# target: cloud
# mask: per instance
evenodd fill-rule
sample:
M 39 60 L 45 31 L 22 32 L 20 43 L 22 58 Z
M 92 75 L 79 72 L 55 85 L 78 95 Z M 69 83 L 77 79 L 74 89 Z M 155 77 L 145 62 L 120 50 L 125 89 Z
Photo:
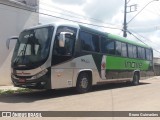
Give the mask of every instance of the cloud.
M 87 5 L 86 3 L 83 9 L 85 12 L 87 16 L 88 16 L 102 20 L 106 20 L 107 19 L 108 21 L 112 19 L 115 14 L 118 13 L 123 3 L 122 1 L 118 0 L 119 1 L 115 0 L 110 1 L 106 0 L 94 0 L 94 1 L 92 0 L 92 2 L 89 2 Z
M 154 32 L 160 29 L 160 26 L 159 21 L 160 19 L 154 19 L 154 20 L 139 21 L 136 20 L 131 22 L 131 23 L 128 24 L 128 29 L 131 30 L 141 33 L 150 33 L 151 35 L 151 32 Z
M 47 13 L 64 18 L 66 18 L 74 20 L 93 24 L 113 27 L 120 28 L 122 29 L 123 25 L 123 20 L 124 14 L 123 9 L 124 11 L 124 1 L 118 0 L 71 0 L 48 0 L 52 3 L 48 3 L 52 5 L 54 7 L 46 8 L 51 10 L 53 9 L 57 11 L 61 13 L 62 14 L 58 14 L 54 12 L 52 13 L 47 12 Z M 139 36 L 139 38 L 143 40 L 145 42 L 150 45 L 154 48 L 158 50 L 160 50 L 159 46 L 160 44 L 159 40 L 160 34 L 160 32 L 155 32 L 160 29 L 159 25 L 160 27 L 159 20 L 160 20 L 158 10 L 159 6 L 158 2 L 154 2 L 150 4 L 147 7 L 127 25 L 129 30 L 140 34 L 154 42 L 151 42 L 147 41 Z M 152 0 L 145 0 L 137 1 L 139 0 L 133 1 L 131 0 L 128 5 L 128 6 L 134 4 L 138 4 L 138 10 L 137 12 L 129 13 L 127 15 L 127 21 L 128 21 L 134 17 L 145 5 L 151 1 Z M 123 31 L 119 30 L 109 29 L 99 27 L 89 26 L 89 27 L 115 34 L 123 36 L 122 35 Z M 47 18 L 43 17 L 43 20 L 41 17 L 41 21 L 45 22 L 50 21 L 61 21 L 60 19 L 56 19 L 51 17 Z M 139 41 L 131 35 L 129 34 L 128 33 L 128 38 L 130 38 L 135 41 Z M 69 11 L 86 16 L 86 17 L 79 16 L 68 12 Z M 65 15 L 61 15 L 63 14 L 67 14 L 72 15 L 77 17 L 69 17 Z M 99 19 L 100 21 L 96 21 L 89 19 L 90 18 Z M 64 9 L 64 11 L 59 9 L 56 10 L 55 5 L 59 8 Z M 154 43 L 158 45 L 154 45 L 152 43 Z M 104 21 L 105 23 L 99 22 Z M 110 24 L 104 24 L 108 23 Z
M 86 0 L 52 0 L 53 3 L 63 4 L 72 5 L 70 4 L 74 5 L 72 4 L 76 5 L 74 4 L 79 5 L 85 4 Z

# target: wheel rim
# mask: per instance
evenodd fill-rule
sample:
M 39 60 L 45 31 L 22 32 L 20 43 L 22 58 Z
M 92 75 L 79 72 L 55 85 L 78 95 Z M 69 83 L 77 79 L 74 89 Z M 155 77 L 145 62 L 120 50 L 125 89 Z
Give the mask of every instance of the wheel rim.
M 80 85 L 82 87 L 80 88 L 86 89 L 88 86 L 88 79 L 87 78 L 83 78 Z

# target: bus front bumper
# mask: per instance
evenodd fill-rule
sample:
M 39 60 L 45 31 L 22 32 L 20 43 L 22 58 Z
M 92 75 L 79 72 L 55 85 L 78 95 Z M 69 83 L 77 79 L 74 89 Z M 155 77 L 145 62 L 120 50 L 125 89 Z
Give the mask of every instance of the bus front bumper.
M 11 78 L 14 85 L 16 87 L 30 88 L 35 89 L 51 89 L 50 82 L 50 80 L 47 75 L 45 75 L 37 79 L 34 79 L 30 80 L 29 78 L 29 80 L 25 77 L 18 77 L 18 78 L 13 75 L 12 74 Z

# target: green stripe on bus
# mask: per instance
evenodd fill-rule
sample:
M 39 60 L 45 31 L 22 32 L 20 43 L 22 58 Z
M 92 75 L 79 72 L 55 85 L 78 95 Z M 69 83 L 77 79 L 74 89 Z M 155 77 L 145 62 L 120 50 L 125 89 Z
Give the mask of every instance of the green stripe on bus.
M 106 65 L 107 70 L 137 70 L 135 69 L 144 71 L 149 70 L 150 62 L 150 61 L 136 59 L 126 58 L 119 57 L 113 56 L 107 56 Z

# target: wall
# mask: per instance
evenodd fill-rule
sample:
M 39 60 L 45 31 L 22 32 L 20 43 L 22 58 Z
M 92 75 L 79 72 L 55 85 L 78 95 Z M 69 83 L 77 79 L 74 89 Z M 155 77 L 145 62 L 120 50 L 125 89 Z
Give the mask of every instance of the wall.
M 35 9 L 32 9 L 27 7 L 25 8 L 25 5 L 21 4 L 20 5 L 16 3 L 16 4 L 6 0 L 0 0 L 0 37 L 0 85 L 9 85 L 11 84 L 10 75 L 10 62 L 12 54 L 13 49 L 14 49 L 15 44 L 16 43 L 11 41 L 10 49 L 9 51 L 6 47 L 6 39 L 12 36 L 18 36 L 21 31 L 25 28 L 27 28 L 31 26 L 37 25 L 39 21 L 39 17 L 38 13 L 31 12 L 29 11 L 16 8 L 4 5 L 3 4 L 11 5 L 12 6 L 19 7 L 32 10 L 35 11 Z
M 154 72 L 155 76 L 160 76 L 160 64 L 155 64 L 154 67 Z

